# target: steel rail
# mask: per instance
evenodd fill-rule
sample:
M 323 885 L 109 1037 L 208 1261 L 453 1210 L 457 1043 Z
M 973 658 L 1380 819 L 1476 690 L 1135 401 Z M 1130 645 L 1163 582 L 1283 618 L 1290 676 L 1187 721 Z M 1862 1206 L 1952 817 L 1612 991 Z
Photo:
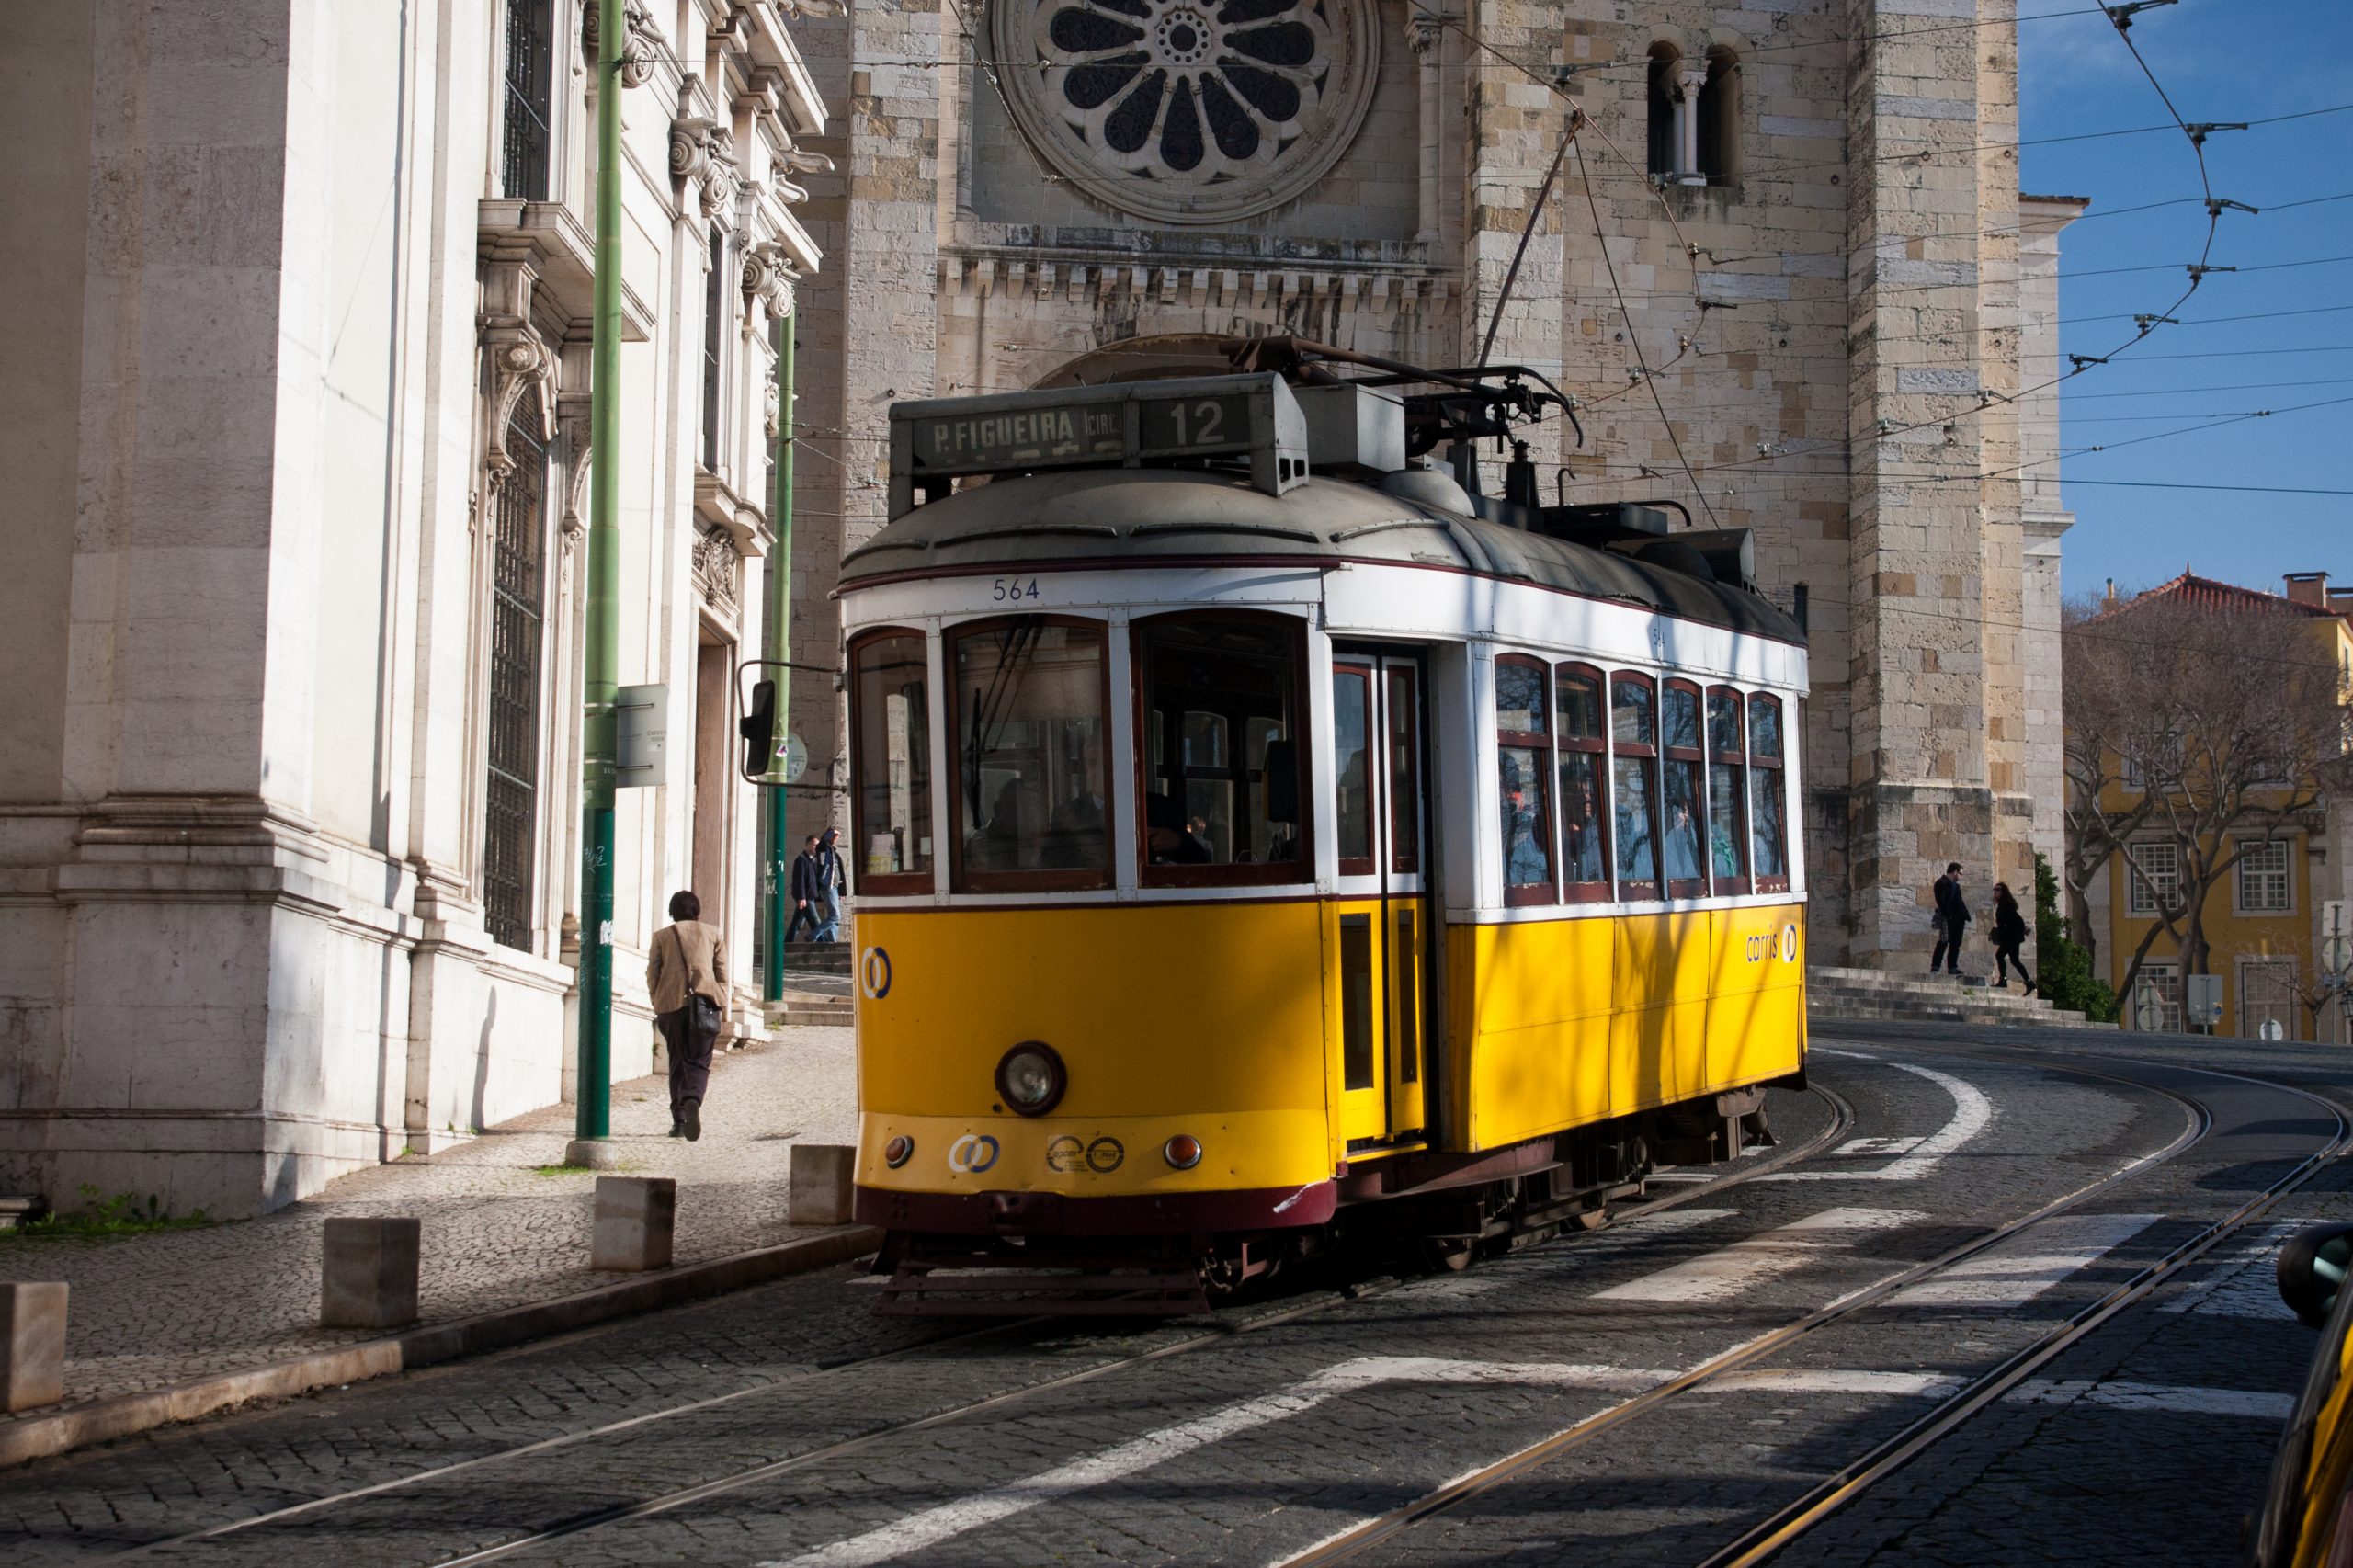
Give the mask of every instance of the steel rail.
M 484 1563 L 553 1540 L 672 1508 L 910 1434 L 934 1428 L 1002 1405 L 1199 1348 L 1387 1292 L 1384 1287 L 1330 1293 L 1236 1324 L 1227 1322 L 1177 1343 L 1087 1368 L 649 1498 L 597 1510 L 525 1536 L 438 1563 L 437 1568 Z M 115 1562 L 409 1488 L 450 1475 L 556 1449 L 752 1397 L 804 1388 L 813 1378 L 829 1378 L 922 1352 L 1069 1320 L 1039 1316 L 1005 1323 L 837 1364 L 804 1375 L 763 1383 L 415 1472 L 200 1529 L 142 1543 L 98 1561 Z M 1613 1212 L 1612 1223 L 1638 1219 L 1766 1176 L 1816 1154 L 1852 1129 L 1856 1113 L 1844 1096 L 1818 1084 L 1805 1090 L 1829 1106 L 1831 1117 L 1820 1133 L 1744 1169 Z
M 1608 1409 L 1280 1562 L 1279 1568 L 1313 1568 L 1347 1560 L 1509 1480 L 1527 1473 L 1699 1388 L 1794 1345 L 1805 1337 L 2045 1221 L 2060 1216 L 2171 1160 L 2206 1137 L 2213 1125 L 2210 1108 L 2164 1086 L 2095 1070 L 2066 1068 L 2081 1075 L 2102 1078 L 2168 1098 L 2187 1112 L 2183 1129 L 2170 1142 L 2098 1179 L 1923 1263 L 1871 1284 L 1710 1358 Z
M 2246 1228 L 2353 1146 L 2353 1125 L 2341 1106 L 2295 1085 L 2211 1068 L 2102 1056 L 2102 1060 L 2223 1078 L 2302 1097 L 2328 1111 L 2336 1127 L 2331 1140 L 2242 1206 L 2214 1221 L 2063 1323 L 1956 1392 L 1898 1433 L 1824 1480 L 1703 1561 L 1700 1568 L 1750 1568 L 1769 1559 L 1875 1484 L 1961 1428 L 1969 1420 L 2066 1351 L 2089 1337 L 2120 1312 L 2143 1300 L 2221 1242 Z M 1943 1052 L 1982 1062 L 1990 1059 L 1964 1050 Z

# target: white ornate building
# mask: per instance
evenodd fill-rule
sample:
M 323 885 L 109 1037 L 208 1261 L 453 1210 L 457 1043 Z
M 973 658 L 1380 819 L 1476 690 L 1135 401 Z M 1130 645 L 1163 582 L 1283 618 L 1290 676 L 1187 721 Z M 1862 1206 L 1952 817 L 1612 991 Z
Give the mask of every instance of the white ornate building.
M 588 449 L 596 39 L 581 0 L 69 1 L 15 8 L 0 49 L 0 233 L 11 349 L 0 392 L 0 513 L 9 564 L 0 585 L 0 1188 L 72 1204 L 83 1185 L 224 1216 L 258 1211 L 405 1148 L 429 1149 L 564 1093 L 578 871 L 582 544 Z M 663 787 L 625 790 L 620 805 L 616 1074 L 648 1071 L 653 1041 L 637 964 L 670 890 L 692 885 L 749 971 L 757 800 L 728 758 L 730 665 L 757 648 L 766 575 L 777 335 L 821 252 L 795 211 L 827 110 L 773 0 L 631 0 L 625 74 L 621 680 L 669 687 L 668 774 Z

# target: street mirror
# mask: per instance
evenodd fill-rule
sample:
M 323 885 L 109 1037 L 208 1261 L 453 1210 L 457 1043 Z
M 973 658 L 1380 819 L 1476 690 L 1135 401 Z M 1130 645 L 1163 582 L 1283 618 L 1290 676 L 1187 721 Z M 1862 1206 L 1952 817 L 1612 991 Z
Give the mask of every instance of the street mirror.
M 743 772 L 747 780 L 764 783 L 774 766 L 776 744 L 776 716 L 778 687 L 776 680 L 763 677 L 753 686 L 744 716 L 739 721 L 739 733 L 745 744 Z
M 2325 1325 L 2348 1272 L 2353 1272 L 2353 1224 L 2332 1223 L 2311 1226 L 2293 1235 L 2281 1249 L 2276 1266 L 2277 1285 L 2283 1301 L 2302 1323 L 2314 1329 Z

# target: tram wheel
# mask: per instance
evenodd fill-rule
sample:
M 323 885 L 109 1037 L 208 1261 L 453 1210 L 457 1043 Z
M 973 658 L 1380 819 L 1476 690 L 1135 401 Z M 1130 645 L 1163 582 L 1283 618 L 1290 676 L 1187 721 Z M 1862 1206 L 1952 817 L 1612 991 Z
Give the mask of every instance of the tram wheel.
M 1476 1256 L 1477 1244 L 1473 1239 L 1461 1237 L 1425 1238 L 1420 1246 L 1426 1266 L 1432 1273 L 1459 1273 L 1467 1270 Z

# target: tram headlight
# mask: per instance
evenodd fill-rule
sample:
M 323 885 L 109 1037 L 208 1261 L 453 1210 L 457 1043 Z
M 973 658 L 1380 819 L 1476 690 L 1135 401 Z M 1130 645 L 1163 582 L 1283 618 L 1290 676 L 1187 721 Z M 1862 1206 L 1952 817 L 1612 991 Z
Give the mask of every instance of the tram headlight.
M 1168 1139 L 1164 1146 L 1164 1156 L 1168 1165 L 1177 1170 L 1188 1170 L 1199 1164 L 1203 1152 L 1202 1147 L 1198 1140 L 1189 1135 L 1178 1134 Z
M 1029 1117 L 1042 1116 L 1055 1108 L 1066 1089 L 1066 1073 L 1062 1060 L 1051 1046 L 1035 1040 L 1022 1042 L 1006 1052 L 996 1067 L 995 1081 L 1000 1097 L 1014 1112 Z
M 913 1141 L 907 1135 L 895 1135 L 886 1143 L 883 1153 L 885 1163 L 889 1168 L 897 1169 L 904 1165 L 911 1157 L 914 1148 Z

